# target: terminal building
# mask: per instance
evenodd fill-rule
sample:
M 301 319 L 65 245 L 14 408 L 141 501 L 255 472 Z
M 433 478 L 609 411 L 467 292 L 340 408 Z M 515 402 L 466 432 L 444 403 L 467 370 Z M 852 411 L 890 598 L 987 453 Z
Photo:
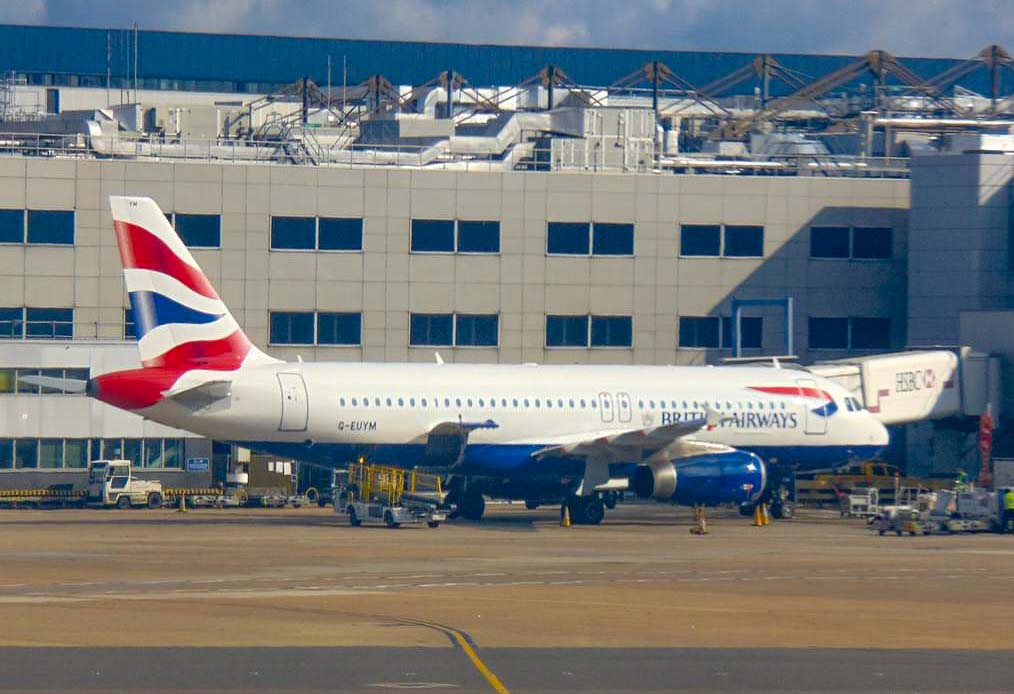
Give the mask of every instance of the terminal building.
M 0 91 L 0 454 L 0 488 L 29 488 L 79 480 L 89 459 L 123 457 L 174 487 L 222 481 L 229 461 L 244 460 L 247 452 L 163 427 L 86 398 L 19 384 L 23 373 L 80 377 L 137 365 L 132 326 L 107 196 L 149 195 L 162 207 L 250 338 L 275 357 L 296 360 L 444 361 L 711 365 L 731 356 L 796 355 L 802 364 L 920 347 L 965 345 L 1007 359 L 1014 357 L 1012 167 L 1014 163 L 1014 76 L 1008 54 L 995 45 L 966 61 L 898 59 L 878 51 L 859 57 L 730 55 L 315 40 L 0 26 L 0 69 L 8 72 Z M 891 455 L 920 475 L 974 467 L 967 422 L 899 428 Z M 744 309 L 737 334 L 731 319 L 734 300 L 768 301 Z M 53 55 L 39 49 L 56 42 L 63 48 Z

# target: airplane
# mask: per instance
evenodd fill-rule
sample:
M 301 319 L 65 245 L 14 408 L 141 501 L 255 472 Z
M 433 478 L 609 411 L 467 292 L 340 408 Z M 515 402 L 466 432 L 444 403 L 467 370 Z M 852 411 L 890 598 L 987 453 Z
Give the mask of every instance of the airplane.
M 137 329 L 141 368 L 102 374 L 76 386 L 95 399 L 167 425 L 255 450 L 336 467 L 358 459 L 405 467 L 443 468 L 448 473 L 450 492 L 461 516 L 478 520 L 484 513 L 484 495 L 524 500 L 533 506 L 548 499 L 562 500 L 576 524 L 601 523 L 609 493 L 629 489 L 644 497 L 684 505 L 754 504 L 764 491 L 768 465 L 829 468 L 872 457 L 888 443 L 888 431 L 841 386 L 805 371 L 763 366 L 629 366 L 444 364 L 439 357 L 432 363 L 284 362 L 266 355 L 249 340 L 155 202 L 149 198 L 112 196 L 110 202 L 126 285 Z

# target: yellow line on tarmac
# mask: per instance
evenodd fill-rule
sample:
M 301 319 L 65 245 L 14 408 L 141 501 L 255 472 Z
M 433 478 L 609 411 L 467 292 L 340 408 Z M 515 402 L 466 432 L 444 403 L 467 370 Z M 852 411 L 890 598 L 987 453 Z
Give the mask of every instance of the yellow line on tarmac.
M 510 694 L 504 685 L 479 657 L 477 653 L 460 632 L 452 628 L 447 628 L 448 632 L 462 649 L 468 657 L 477 671 L 484 677 L 493 690 L 499 694 Z

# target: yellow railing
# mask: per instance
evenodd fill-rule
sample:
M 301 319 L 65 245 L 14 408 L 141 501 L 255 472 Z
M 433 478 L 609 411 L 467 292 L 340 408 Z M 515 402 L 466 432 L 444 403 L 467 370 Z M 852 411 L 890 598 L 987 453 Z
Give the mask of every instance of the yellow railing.
M 439 476 L 396 467 L 368 463 L 363 460 L 349 465 L 349 482 L 357 488 L 357 496 L 364 500 L 381 500 L 392 506 L 399 504 L 404 493 L 413 493 L 424 490 L 442 493 L 442 482 Z

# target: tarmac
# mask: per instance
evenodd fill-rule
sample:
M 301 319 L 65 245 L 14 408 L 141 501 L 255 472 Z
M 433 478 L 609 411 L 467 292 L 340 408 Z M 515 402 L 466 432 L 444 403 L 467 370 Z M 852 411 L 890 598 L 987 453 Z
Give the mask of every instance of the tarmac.
M 432 530 L 422 526 L 352 528 L 330 509 L 146 511 L 1 511 L 0 531 L 0 691 L 364 691 L 419 689 L 478 692 L 651 691 L 751 692 L 1014 691 L 1014 588 L 1014 537 L 990 534 L 916 537 L 876 536 L 859 520 L 842 520 L 833 512 L 810 511 L 760 529 L 732 512 L 713 513 L 708 536 L 690 535 L 690 513 L 663 505 L 620 505 L 601 526 L 560 528 L 558 510 L 493 505 L 482 522 L 452 521 Z

